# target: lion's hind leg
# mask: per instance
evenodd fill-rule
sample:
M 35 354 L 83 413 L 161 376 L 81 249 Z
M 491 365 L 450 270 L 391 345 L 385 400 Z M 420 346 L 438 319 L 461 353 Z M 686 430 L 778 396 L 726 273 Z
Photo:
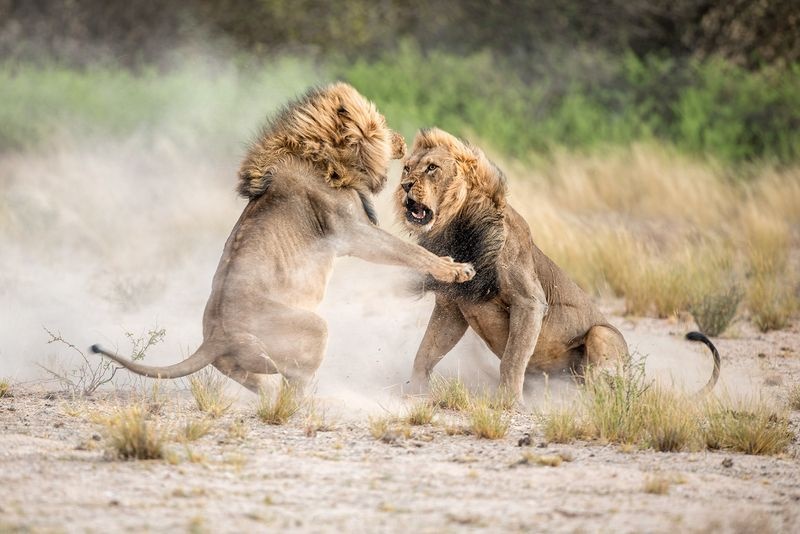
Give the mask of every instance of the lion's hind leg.
M 221 372 L 256 394 L 266 391 L 269 387 L 266 375 L 278 373 L 278 369 L 273 362 L 267 355 L 266 347 L 260 339 L 251 334 L 235 334 L 230 337 L 229 351 L 214 362 L 214 366 Z
M 594 368 L 609 369 L 628 360 L 629 354 L 627 343 L 621 333 L 615 328 L 605 325 L 596 325 L 588 330 L 584 341 L 585 353 L 583 364 L 584 368 L 588 366 Z
M 281 375 L 302 395 L 324 358 L 327 342 L 327 323 L 315 313 L 306 310 L 274 303 L 263 316 L 259 326 L 259 339 L 263 340 L 270 360 Z

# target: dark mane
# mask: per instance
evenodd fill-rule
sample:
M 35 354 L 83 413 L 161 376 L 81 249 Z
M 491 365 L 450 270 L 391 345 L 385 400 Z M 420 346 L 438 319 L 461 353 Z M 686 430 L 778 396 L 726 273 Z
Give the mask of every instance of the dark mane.
M 500 292 L 497 265 L 498 257 L 504 242 L 504 227 L 502 214 L 493 209 L 486 209 L 477 211 L 466 208 L 459 213 L 447 226 L 443 231 L 435 234 L 423 234 L 419 239 L 419 244 L 436 255 L 452 257 L 456 262 L 470 262 L 476 270 L 475 278 L 465 283 L 447 283 L 439 282 L 429 275 L 423 280 L 421 289 L 442 294 L 451 299 L 478 302 L 491 300 Z
M 360 189 L 357 189 L 358 194 L 364 210 L 369 220 L 373 225 L 378 226 L 378 221 L 377 214 L 372 201 L 368 193 L 365 192 Z

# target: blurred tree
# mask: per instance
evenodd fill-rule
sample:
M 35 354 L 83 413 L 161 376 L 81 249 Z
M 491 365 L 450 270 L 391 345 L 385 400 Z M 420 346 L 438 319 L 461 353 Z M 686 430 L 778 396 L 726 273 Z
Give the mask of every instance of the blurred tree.
M 394 48 L 403 37 L 416 41 L 423 50 L 443 50 L 461 54 L 487 49 L 522 66 L 546 60 L 553 50 L 603 50 L 614 55 L 630 51 L 641 57 L 653 54 L 678 58 L 720 56 L 750 69 L 765 64 L 785 65 L 800 60 L 800 1 L 796 0 L 531 0 L 337 0 L 0 0 L 0 53 L 6 57 L 30 57 L 43 54 L 80 63 L 110 59 L 130 65 L 159 59 L 166 49 L 190 42 L 207 42 L 209 37 L 232 41 L 237 47 L 258 53 L 301 51 L 319 55 L 372 56 Z

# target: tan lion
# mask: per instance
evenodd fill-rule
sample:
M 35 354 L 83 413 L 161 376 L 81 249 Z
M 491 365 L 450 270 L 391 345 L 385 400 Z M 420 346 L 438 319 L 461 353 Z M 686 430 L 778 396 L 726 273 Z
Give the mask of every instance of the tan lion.
M 478 149 L 441 130 L 421 130 L 415 138 L 412 152 L 406 160 L 396 198 L 397 213 L 422 246 L 434 253 L 474 265 L 477 275 L 470 281 L 459 285 L 427 278 L 422 289 L 435 292 L 435 306 L 413 365 L 411 392 L 426 391 L 431 370 L 455 345 L 470 326 L 500 359 L 500 386 L 521 402 L 525 372 L 553 372 L 572 370 L 580 374 L 588 366 L 606 366 L 629 358 L 628 347 L 621 333 L 608 322 L 589 297 L 550 259 L 534 244 L 530 229 L 523 218 L 506 201 L 506 183 L 503 173 Z M 686 337 L 704 343 L 711 349 L 714 360 L 713 375 L 701 392 L 710 391 L 718 380 L 720 364 L 718 352 L 709 339 L 696 331 Z
M 323 360 L 327 337 L 327 323 L 314 312 L 324 294 L 335 256 L 352 255 L 372 262 L 412 267 L 442 282 L 463 282 L 475 275 L 472 266 L 441 258 L 416 245 L 405 242 L 377 228 L 371 197 L 384 187 L 390 159 L 399 159 L 406 153 L 403 138 L 389 129 L 375 106 L 348 84 L 339 83 L 312 91 L 280 112 L 252 145 L 240 169 L 238 191 L 249 200 L 224 247 L 203 317 L 203 342 L 190 358 L 170 366 L 152 367 L 129 361 L 96 345 L 91 348 L 137 373 L 148 377 L 175 378 L 185 376 L 210 364 L 256 393 L 264 387 L 267 374 L 279 373 L 300 389 L 308 382 Z

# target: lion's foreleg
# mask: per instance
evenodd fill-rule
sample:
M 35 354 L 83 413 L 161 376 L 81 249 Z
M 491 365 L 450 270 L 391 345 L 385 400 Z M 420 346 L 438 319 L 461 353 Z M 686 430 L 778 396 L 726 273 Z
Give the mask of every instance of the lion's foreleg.
M 511 305 L 509 320 L 509 337 L 500 364 L 500 388 L 511 395 L 518 403 L 522 401 L 522 394 L 526 368 L 533 353 L 541 330 L 546 307 L 545 302 L 535 299 L 528 299 Z
M 418 271 L 430 274 L 438 280 L 448 282 L 463 282 L 472 279 L 475 273 L 473 267 L 469 264 L 456 263 L 450 258 L 438 257 L 420 246 L 406 242 L 372 225 L 361 223 L 355 223 L 349 227 L 345 238 L 346 246 L 344 253 L 375 263 L 409 267 Z
M 467 328 L 468 324 L 458 306 L 453 302 L 437 296 L 436 303 L 428 324 L 426 331 L 415 358 L 409 387 L 411 393 L 422 393 L 427 392 L 429 378 L 432 370 L 438 363 L 458 342 L 463 336 Z

